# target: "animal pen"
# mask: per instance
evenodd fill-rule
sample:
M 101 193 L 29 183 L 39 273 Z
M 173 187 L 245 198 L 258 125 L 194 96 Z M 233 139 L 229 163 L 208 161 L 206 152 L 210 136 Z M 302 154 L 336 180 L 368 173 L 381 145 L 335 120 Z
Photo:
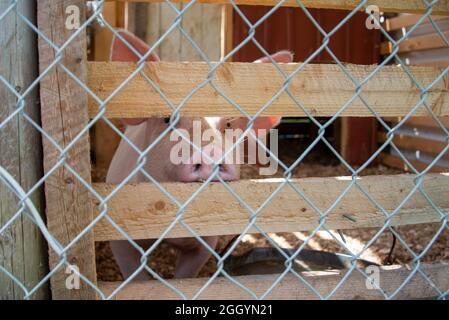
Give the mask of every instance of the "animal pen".
M 449 144 L 449 47 L 448 26 L 443 22 L 449 14 L 449 0 L 407 0 L 210 0 L 142 1 L 28 0 L 0 0 L 0 245 L 0 299 L 368 299 L 447 298 L 449 294 L 449 170 L 447 164 Z M 160 182 L 149 177 L 146 183 L 129 183 L 131 175 L 118 184 L 105 183 L 104 176 L 119 140 L 126 139 L 118 119 L 161 117 L 168 119 L 165 134 L 175 130 L 180 117 L 247 117 L 249 131 L 260 116 L 282 117 L 286 147 L 281 147 L 279 156 L 259 140 L 258 145 L 278 163 L 279 171 L 268 179 L 252 174 L 256 164 L 242 168 L 242 180 L 230 182 L 220 179 L 218 162 L 210 178 L 192 183 Z M 203 236 L 232 236 L 220 249 L 209 248 L 211 259 L 198 278 L 174 279 L 170 270 L 160 271 L 162 239 L 194 237 L 204 245 Z M 316 47 L 307 47 L 299 53 L 301 62 L 278 63 L 268 56 L 280 49 L 274 44 L 283 32 L 272 35 L 266 23 L 284 9 L 287 23 L 308 23 L 317 36 Z M 105 276 L 107 241 L 128 240 L 141 253 L 141 266 L 154 278 L 146 282 Z M 377 61 L 346 61 L 333 52 L 333 39 L 358 16 L 361 32 L 378 37 L 360 45 L 347 40 L 346 52 L 369 49 L 367 43 L 380 53 Z M 136 62 L 109 61 L 112 37 L 130 45 L 116 30 L 131 28 L 150 45 L 145 55 L 131 49 L 138 58 Z M 380 242 L 395 243 L 396 249 L 384 246 L 379 254 L 390 259 L 395 250 L 403 255 L 387 262 L 369 260 L 365 254 Z M 322 250 L 344 261 L 342 269 L 325 265 L 315 269 L 309 255 L 323 257 Z M 133 174 L 143 171 L 146 156 L 152 152 L 153 144 L 140 150 Z M 268 251 L 276 258 L 277 268 L 257 272 Z M 430 49 L 443 58 L 418 65 L 415 53 L 426 55 Z M 302 150 L 295 139 L 305 122 L 309 129 Z M 158 239 L 145 251 L 133 240 Z M 324 9 L 332 9 L 333 25 L 323 18 Z M 160 62 L 145 61 L 155 51 L 162 57 Z M 205 19 L 200 38 L 195 32 L 199 19 Z M 287 162 L 281 153 L 294 150 L 298 151 Z M 136 27 L 145 8 L 145 29 Z M 414 136 L 413 126 L 432 128 Z M 334 163 L 315 167 L 325 157 L 332 158 Z M 248 63 L 263 56 L 270 63 Z M 307 158 L 319 147 L 321 151 L 307 163 Z M 332 243 L 324 249 L 317 238 Z M 259 4 L 263 13 L 250 15 Z M 258 54 L 252 58 L 248 46 Z M 385 14 L 386 21 L 380 21 L 380 12 Z M 302 20 L 290 18 L 299 13 Z M 362 150 L 361 142 L 371 146 Z

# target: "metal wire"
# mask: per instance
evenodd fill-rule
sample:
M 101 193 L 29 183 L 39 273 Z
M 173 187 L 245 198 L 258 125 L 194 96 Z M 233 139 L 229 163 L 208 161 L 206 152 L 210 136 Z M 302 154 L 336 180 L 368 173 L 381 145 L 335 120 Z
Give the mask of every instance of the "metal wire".
M 438 1 L 423 1 L 427 8 L 425 15 L 398 40 L 393 39 L 376 19 L 375 22 L 383 34 L 393 45 L 391 54 L 364 79 L 357 79 L 329 48 L 330 39 L 359 11 L 367 7 L 367 0 L 362 1 L 329 32 L 325 31 L 300 0 L 296 1 L 298 7 L 323 36 L 322 44 L 302 63 L 291 74 L 287 74 L 256 39 L 257 28 L 284 4 L 285 0 L 281 0 L 253 25 L 233 0 L 228 0 L 235 13 L 242 19 L 249 29 L 247 37 L 237 45 L 218 63 L 211 63 L 207 55 L 182 26 L 184 15 L 197 1 L 193 0 L 180 9 L 168 0 L 166 4 L 176 16 L 172 24 L 144 55 L 139 54 L 102 16 L 104 0 L 96 0 L 91 7 L 93 13 L 72 35 L 62 46 L 57 46 L 36 26 L 18 10 L 18 5 L 22 0 L 12 0 L 0 13 L 0 23 L 10 15 L 15 15 L 55 50 L 55 60 L 20 94 L 9 81 L 0 73 L 0 84 L 9 90 L 17 101 L 15 110 L 4 119 L 0 120 L 0 137 L 4 139 L 6 125 L 19 117 L 27 121 L 59 151 L 59 160 L 30 190 L 23 190 L 18 181 L 4 168 L 0 166 L 0 183 L 11 191 L 17 199 L 17 212 L 7 221 L 0 225 L 0 236 L 6 237 L 8 229 L 25 215 L 37 225 L 45 240 L 61 259 L 54 268 L 38 283 L 28 288 L 21 279 L 11 271 L 0 265 L 0 271 L 14 282 L 23 292 L 23 298 L 28 299 L 62 267 L 68 267 L 97 292 L 100 298 L 111 299 L 134 279 L 142 270 L 146 270 L 156 279 L 182 298 L 187 299 L 186 294 L 153 271 L 147 262 L 148 257 L 176 225 L 181 225 L 208 250 L 217 262 L 217 270 L 195 294 L 192 298 L 197 299 L 217 276 L 222 275 L 248 293 L 248 297 L 259 299 L 267 298 L 287 274 L 292 274 L 320 299 L 330 299 L 342 286 L 355 270 L 368 279 L 366 272 L 357 265 L 357 259 L 386 231 L 391 232 L 393 236 L 413 257 L 413 268 L 405 281 L 392 293 L 388 294 L 380 287 L 376 288 L 387 299 L 393 299 L 415 275 L 419 275 L 435 289 L 435 294 L 441 299 L 447 298 L 449 291 L 441 291 L 421 269 L 421 261 L 441 233 L 448 230 L 448 213 L 436 205 L 423 188 L 423 178 L 449 149 L 449 143 L 423 171 L 416 169 L 393 142 L 396 132 L 418 109 L 424 107 L 449 139 L 449 131 L 444 127 L 427 102 L 429 92 L 449 71 L 446 67 L 433 82 L 426 87 L 419 83 L 399 54 L 399 47 L 425 19 L 429 19 L 438 34 L 449 47 L 449 41 L 431 16 L 433 8 Z M 147 157 L 164 137 L 175 132 L 192 146 L 193 150 L 202 151 L 195 145 L 177 128 L 184 106 L 195 93 L 209 85 L 229 103 L 229 108 L 234 108 L 250 121 L 248 127 L 232 148 L 223 155 L 222 161 L 249 135 L 275 160 L 284 172 L 284 179 L 269 197 L 257 208 L 251 206 L 233 189 L 232 185 L 219 176 L 219 161 L 215 162 L 213 174 L 185 201 L 181 202 L 144 169 Z M 108 30 L 138 56 L 139 60 L 133 73 L 105 99 L 100 98 L 68 69 L 61 62 L 65 52 L 75 38 L 94 22 Z M 41 80 L 55 67 L 59 67 L 91 97 L 99 104 L 97 113 L 85 128 L 65 147 L 61 146 L 36 122 L 25 112 L 26 98 L 38 85 Z M 141 266 L 107 297 L 97 286 L 69 264 L 66 253 L 102 219 L 106 219 L 141 254 Z M 132 172 L 104 198 L 67 163 L 67 153 L 100 119 L 106 123 L 140 155 Z M 61 167 L 66 168 L 98 201 L 100 214 L 81 232 L 65 246 L 58 242 L 46 227 L 30 198 L 31 194 L 43 185 L 47 178 Z M 136 174 L 141 174 L 159 189 L 177 208 L 177 216 L 150 248 L 145 250 L 124 231 L 108 213 L 108 203 Z M 173 112 L 168 127 L 159 137 L 143 150 L 126 137 L 105 115 L 109 102 L 137 75 L 144 77 L 152 89 L 156 90 Z M 254 116 L 250 116 L 242 107 L 223 92 L 214 82 L 217 69 L 251 41 L 270 61 L 284 78 L 283 84 L 268 102 L 260 106 L 260 111 Z M 184 219 L 185 209 L 210 183 L 215 177 L 248 212 L 249 216 L 247 227 L 220 254 L 214 251 Z M 205 80 L 189 92 L 178 105 L 174 104 L 144 71 L 144 62 L 175 29 L 179 31 L 208 66 L 209 72 Z M 257 118 L 284 92 L 290 97 L 295 107 L 301 110 L 318 129 L 318 135 L 290 167 L 284 163 L 263 144 L 251 131 Z M 326 51 L 354 86 L 354 93 L 329 120 L 322 124 L 315 118 L 289 88 L 290 81 L 295 77 L 318 55 Z M 353 168 L 339 153 L 325 137 L 325 131 L 358 99 L 365 107 L 387 132 L 387 139 L 371 157 L 359 168 Z M 283 188 L 290 188 L 314 210 L 318 224 L 316 228 L 292 254 L 286 253 L 257 223 L 258 215 Z M 285 259 L 285 269 L 262 295 L 258 295 L 224 270 L 224 262 L 250 230 L 257 230 Z M 321 205 L 313 202 L 292 180 L 293 171 L 320 141 L 324 143 L 345 168 L 351 172 L 352 178 L 342 192 L 327 209 L 320 209 Z M 421 94 L 421 99 L 399 123 L 392 127 L 382 119 L 364 98 L 364 87 L 390 62 L 399 64 Z M 323 295 L 299 273 L 292 268 L 294 260 L 316 234 L 324 229 L 332 238 L 352 258 L 352 264 L 335 288 Z M 336 237 L 326 226 L 328 216 L 352 189 L 358 189 L 383 215 L 385 223 L 368 243 L 357 253 L 353 252 L 343 236 Z M 389 145 L 414 173 L 414 186 L 395 209 L 390 212 L 382 207 L 364 186 L 359 183 L 359 175 Z M 441 227 L 421 253 L 415 253 L 392 226 L 392 221 L 416 192 L 423 196 L 441 220 Z

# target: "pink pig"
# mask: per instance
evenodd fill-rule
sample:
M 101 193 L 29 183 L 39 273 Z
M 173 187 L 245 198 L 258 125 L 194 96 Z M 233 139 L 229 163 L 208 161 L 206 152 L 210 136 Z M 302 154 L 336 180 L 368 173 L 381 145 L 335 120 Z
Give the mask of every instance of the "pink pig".
M 215 162 L 223 157 L 223 148 L 213 144 L 206 145 L 201 143 L 202 152 L 192 150 L 192 161 L 180 164 L 173 164 L 170 160 L 171 150 L 176 142 L 170 140 L 170 134 L 167 134 L 148 154 L 144 168 L 146 172 L 159 182 L 194 182 L 208 179 L 213 172 L 214 164 L 202 160 L 201 154 L 208 154 Z M 210 257 L 212 253 L 194 238 L 164 239 L 164 241 L 178 249 L 178 256 L 175 269 L 175 278 L 195 277 Z M 122 119 L 126 127 L 125 135 L 139 150 L 144 150 L 161 135 L 164 130 L 169 126 L 167 118 L 150 118 L 146 119 Z M 107 175 L 106 182 L 116 184 L 124 180 L 136 166 L 139 155 L 126 141 L 122 140 L 114 156 Z M 176 125 L 176 129 L 184 129 L 192 137 L 194 121 L 200 121 L 202 130 L 213 129 L 223 133 L 225 129 L 236 128 L 245 129 L 249 121 L 245 118 L 186 118 L 182 117 Z M 111 248 L 124 278 L 131 276 L 141 264 L 141 254 L 126 240 L 119 241 L 111 241 Z M 112 45 L 111 56 L 111 61 L 139 61 L 138 57 L 119 39 L 115 38 Z M 219 174 L 224 181 L 238 180 L 240 176 L 239 165 L 222 163 L 219 168 Z M 121 29 L 118 33 L 142 55 L 149 51 L 149 46 L 129 32 Z M 261 117 L 255 121 L 253 129 L 270 129 L 279 123 L 280 117 Z M 287 63 L 292 61 L 292 54 L 287 51 L 281 51 L 272 56 L 276 62 Z M 140 171 L 132 179 L 129 183 L 135 183 L 149 181 Z M 218 237 L 204 237 L 203 239 L 212 249 L 216 248 Z M 137 242 L 145 251 L 156 240 L 138 240 Z M 142 271 L 134 279 L 141 280 L 150 278 L 146 271 Z M 148 61 L 159 61 L 158 57 L 153 53 L 149 56 Z M 255 62 L 269 62 L 268 58 L 264 57 Z M 217 180 L 216 176 L 213 180 Z

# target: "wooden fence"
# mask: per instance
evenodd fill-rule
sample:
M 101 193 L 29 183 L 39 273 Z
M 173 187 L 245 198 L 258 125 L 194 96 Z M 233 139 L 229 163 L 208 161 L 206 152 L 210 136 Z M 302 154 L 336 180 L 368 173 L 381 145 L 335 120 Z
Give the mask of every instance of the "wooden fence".
M 95 114 L 97 106 L 78 85 L 54 68 L 41 82 L 42 127 L 63 147 L 67 146 Z M 93 221 L 98 205 L 83 185 L 62 167 L 55 171 L 45 183 L 48 226 L 51 233 L 65 246 Z M 109 203 L 110 215 L 134 238 L 157 237 L 172 219 L 176 211 L 168 201 L 151 186 L 142 184 L 124 187 Z M 335 114 L 346 100 L 354 94 L 354 87 L 336 65 L 307 65 L 290 83 L 290 88 L 306 106 L 314 106 L 309 111 L 316 116 L 330 116 Z M 241 63 L 225 63 L 217 70 L 216 82 L 250 114 L 255 114 L 259 108 L 282 84 L 282 79 L 272 65 Z M 205 210 L 200 198 L 189 207 L 190 213 L 186 219 L 202 235 L 239 233 L 248 222 L 248 213 L 220 186 L 210 185 L 201 194 L 215 204 Z M 403 117 L 420 98 L 419 92 L 413 90 L 409 79 L 399 67 L 385 67 L 362 91 L 367 101 L 382 116 Z M 86 83 L 93 92 L 104 99 L 134 68 L 134 64 L 113 62 L 86 62 L 86 37 L 81 33 L 65 53 L 63 60 L 64 65 Z M 318 216 L 290 190 L 286 189 L 260 215 L 259 222 L 267 232 L 312 230 L 317 224 Z M 170 115 L 170 110 L 161 103 L 158 95 L 144 86 L 143 80 L 138 76 L 109 103 L 106 116 L 127 118 Z M 378 226 L 385 224 L 381 213 L 362 193 L 354 190 L 343 199 L 335 212 L 328 217 L 328 228 L 349 229 Z M 185 80 L 179 73 L 190 74 L 189 87 L 204 79 L 209 71 L 203 63 L 147 62 L 144 71 L 151 77 L 155 77 L 176 104 L 187 92 Z M 70 261 L 78 265 L 80 272 L 101 290 L 110 293 L 119 283 L 96 282 L 94 242 L 121 238 L 109 224 L 102 222 L 76 242 L 68 254 Z M 389 210 L 393 209 L 413 185 L 412 177 L 405 175 L 393 176 L 373 176 L 360 179 L 360 183 Z M 38 27 L 59 46 L 71 35 L 63 26 L 64 22 L 60 14 L 66 5 L 75 4 L 84 9 L 85 0 L 40 0 L 38 4 Z M 183 109 L 183 115 L 211 116 L 239 115 L 219 96 L 206 88 L 192 98 Z M 311 194 L 323 208 L 335 199 L 350 182 L 342 178 L 301 179 L 298 187 Z M 438 222 L 433 208 L 421 195 L 414 195 L 391 224 L 395 225 Z M 67 161 L 87 183 L 91 183 L 91 168 L 87 133 L 66 153 Z M 115 297 L 124 299 L 143 298 L 175 298 L 172 293 L 155 280 L 148 283 L 130 283 Z M 442 210 L 449 210 L 447 193 L 449 178 L 448 174 L 428 174 L 422 186 Z M 244 198 L 256 203 L 278 185 L 278 181 L 239 181 L 231 185 Z M 429 93 L 428 103 L 438 117 L 449 117 L 449 78 L 447 74 Z M 60 272 L 52 277 L 52 293 L 54 299 L 71 298 L 93 299 L 97 297 L 95 290 L 83 283 L 80 290 L 66 290 L 64 273 Z M 288 276 L 273 291 L 269 298 L 312 298 L 312 294 L 301 283 Z M 377 294 L 366 290 L 360 274 L 352 273 L 346 280 L 346 284 L 336 297 L 348 299 L 358 297 L 379 298 Z M 224 279 L 217 279 L 207 290 L 203 298 L 219 298 L 214 294 L 220 290 L 220 298 L 247 299 L 248 295 Z M 386 12 L 424 12 L 426 7 L 420 1 L 375 0 L 368 3 L 374 3 Z M 300 116 L 304 113 L 284 94 L 266 110 L 265 115 Z M 324 290 L 334 287 L 344 276 L 339 273 L 310 273 L 305 275 L 312 284 Z M 414 278 L 400 297 L 428 298 L 435 295 L 427 282 Z M 444 288 L 449 285 L 449 265 L 442 264 L 425 266 L 421 269 Z M 309 7 L 320 8 L 353 9 L 360 1 L 315 0 L 302 2 Z M 261 293 L 272 284 L 276 276 L 242 276 L 238 280 Z M 382 269 L 382 277 L 388 279 L 385 290 L 393 290 L 408 273 L 403 269 L 391 268 Z M 442 72 L 441 68 L 426 66 L 410 68 L 421 83 L 430 83 Z M 168 280 L 188 296 L 204 284 L 204 279 Z M 43 39 L 39 39 L 40 66 L 42 70 L 55 59 L 54 51 Z M 59 158 L 56 147 L 44 141 L 44 169 L 47 173 Z M 162 185 L 182 197 L 190 194 L 198 186 L 173 183 Z M 372 116 L 358 100 L 342 116 Z M 361 80 L 373 70 L 372 66 L 350 65 L 348 70 Z M 433 9 L 436 14 L 449 15 L 449 1 L 440 1 Z M 238 0 L 238 4 L 276 5 L 276 0 Z M 94 184 L 96 191 L 104 195 L 115 186 L 104 184 Z M 183 237 L 188 235 L 179 228 L 175 228 L 170 237 Z M 299 64 L 283 65 L 283 69 L 293 71 Z M 57 257 L 51 253 L 51 268 L 58 262 Z M 224 0 L 205 0 L 201 3 L 224 3 Z M 296 0 L 287 0 L 285 6 L 296 6 Z M 226 215 L 226 224 L 218 218 Z M 349 213 L 354 219 L 344 218 Z M 415 116 L 425 115 L 421 110 Z M 169 78 L 170 86 L 164 84 Z

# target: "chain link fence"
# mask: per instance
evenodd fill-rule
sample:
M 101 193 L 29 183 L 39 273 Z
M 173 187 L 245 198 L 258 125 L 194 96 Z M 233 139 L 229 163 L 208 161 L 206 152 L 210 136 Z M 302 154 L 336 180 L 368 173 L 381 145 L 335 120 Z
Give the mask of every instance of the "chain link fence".
M 148 52 L 142 54 L 123 38 L 102 16 L 104 1 L 91 1 L 93 13 L 75 29 L 63 45 L 57 45 L 50 40 L 50 36 L 41 30 L 32 16 L 22 14 L 21 5 L 29 0 L 2 0 L 0 10 L 0 25 L 2 29 L 8 19 L 16 19 L 18 24 L 23 24 L 55 51 L 55 58 L 27 87 L 18 91 L 14 83 L 9 83 L 7 74 L 0 74 L 0 86 L 16 99 L 14 108 L 6 114 L 2 110 L 0 121 L 0 135 L 2 144 L 10 139 L 6 127 L 19 118 L 26 122 L 48 142 L 58 150 L 58 158 L 51 170 L 47 170 L 33 186 L 26 188 L 4 167 L 0 165 L 1 203 L 12 194 L 18 209 L 5 220 L 0 220 L 0 244 L 4 244 L 12 226 L 23 220 L 29 220 L 36 226 L 50 249 L 55 253 L 58 261 L 52 263 L 51 270 L 35 283 L 26 285 L 22 278 L 1 262 L 9 257 L 3 255 L 0 260 L 0 271 L 1 277 L 11 280 L 25 299 L 33 298 L 34 294 L 48 283 L 54 274 L 64 269 L 70 274 L 78 276 L 82 284 L 91 287 L 103 299 L 113 298 L 121 291 L 143 270 L 182 298 L 201 298 L 202 294 L 217 277 L 222 276 L 246 292 L 248 296 L 257 299 L 269 298 L 273 290 L 289 275 L 293 275 L 320 299 L 331 299 L 353 273 L 358 273 L 370 281 L 370 275 L 356 263 L 359 258 L 383 232 L 390 231 L 413 257 L 408 276 L 393 292 L 386 293 L 382 287 L 373 282 L 375 289 L 387 299 L 393 299 L 415 277 L 420 277 L 433 288 L 435 297 L 442 299 L 448 297 L 449 291 L 436 285 L 430 276 L 423 271 L 421 260 L 441 233 L 447 231 L 448 211 L 433 200 L 423 186 L 424 179 L 431 169 L 449 149 L 449 140 L 446 146 L 425 170 L 418 171 L 392 142 L 397 130 L 420 108 L 424 108 L 449 138 L 449 133 L 428 103 L 429 91 L 437 84 L 443 82 L 449 71 L 449 67 L 441 69 L 441 73 L 427 87 L 418 82 L 410 68 L 398 53 L 400 45 L 427 18 L 449 48 L 449 41 L 432 18 L 433 8 L 440 2 L 423 0 L 426 10 L 418 22 L 405 33 L 401 39 L 395 41 L 382 26 L 376 15 L 367 16 L 368 22 L 379 29 L 384 37 L 393 43 L 392 53 L 385 59 L 364 79 L 356 78 L 344 63 L 338 59 L 328 45 L 334 34 L 358 12 L 365 10 L 372 1 L 360 1 L 335 28 L 328 32 L 322 28 L 301 0 L 295 1 L 296 10 L 301 10 L 323 36 L 322 44 L 303 62 L 298 64 L 294 72 L 287 74 L 281 64 L 277 63 L 256 39 L 257 28 L 287 1 L 282 0 L 272 6 L 271 10 L 254 24 L 247 19 L 234 1 L 228 0 L 235 13 L 245 21 L 249 29 L 246 39 L 236 46 L 218 63 L 213 63 L 181 25 L 185 14 L 197 1 L 187 2 L 181 10 L 169 1 L 164 1 L 177 15 L 171 26 L 155 43 L 150 44 Z M 203 153 L 214 164 L 212 174 L 199 184 L 197 190 L 181 203 L 176 194 L 172 194 L 145 170 L 146 158 L 163 138 L 175 132 L 195 150 L 202 153 L 201 147 L 195 144 L 177 126 L 183 117 L 183 106 L 199 91 L 208 85 L 227 101 L 229 108 L 237 110 L 248 120 L 248 126 L 233 146 L 222 155 L 222 161 L 250 136 L 283 170 L 284 178 L 260 207 L 252 207 L 233 189 L 233 184 L 221 177 L 219 161 Z M 87 26 L 98 23 L 127 46 L 138 58 L 135 69 L 119 87 L 105 99 L 101 99 L 94 88 L 89 88 L 84 79 L 78 78 L 61 60 L 76 38 L 86 32 Z M 92 99 L 98 104 L 98 111 L 85 128 L 78 132 L 68 145 L 62 146 L 34 119 L 26 113 L 26 98 L 55 67 L 64 73 Z M 72 264 L 67 253 L 104 218 L 141 254 L 141 266 L 107 296 L 94 280 L 87 277 Z M 82 137 L 87 135 L 94 124 L 102 119 L 139 155 L 138 160 L 130 174 L 111 189 L 109 194 L 104 197 L 69 164 L 67 154 Z M 51 234 L 31 197 L 57 169 L 63 167 L 74 176 L 98 202 L 98 215 L 74 238 L 64 245 Z M 146 251 L 109 215 L 110 201 L 137 175 L 142 175 L 162 192 L 176 208 L 176 217 L 155 242 Z M 283 77 L 283 84 L 272 98 L 260 107 L 260 111 L 252 116 L 222 90 L 214 81 L 218 70 L 249 42 L 253 43 Z M 208 250 L 217 262 L 217 271 L 190 297 L 172 282 L 163 278 L 149 266 L 147 258 L 176 225 L 181 225 Z M 147 81 L 150 88 L 158 92 L 172 111 L 167 127 L 156 140 L 142 149 L 110 121 L 105 115 L 111 100 L 136 77 L 141 77 Z M 221 254 L 217 253 L 184 218 L 186 209 L 198 195 L 206 189 L 214 180 L 218 180 L 248 213 L 248 222 L 246 227 L 232 244 Z M 153 52 L 174 30 L 178 30 L 189 42 L 209 68 L 208 76 L 184 98 L 180 104 L 176 104 L 162 91 L 157 82 L 145 73 L 145 62 Z M 252 129 L 257 118 L 282 94 L 287 94 L 292 102 L 292 108 L 299 108 L 318 129 L 318 135 L 292 165 L 285 165 L 265 144 L 258 140 Z M 319 122 L 309 108 L 303 104 L 289 85 L 294 78 L 303 71 L 314 58 L 325 50 L 342 72 L 354 85 L 353 95 L 323 124 Z M 356 100 L 362 102 L 364 106 L 387 132 L 387 139 L 369 159 L 359 168 L 353 168 L 324 136 L 325 132 Z M 258 214 L 285 188 L 290 188 L 315 211 L 317 224 L 315 229 L 294 252 L 286 253 L 258 224 Z M 285 259 L 285 269 L 266 290 L 263 294 L 258 294 L 225 271 L 224 262 L 250 230 L 255 230 L 265 237 L 270 243 Z M 324 210 L 292 182 L 292 172 L 317 144 L 323 142 L 352 175 L 350 181 L 331 206 Z M 328 231 L 333 240 L 350 256 L 351 265 L 336 286 L 326 294 L 320 293 L 305 276 L 293 268 L 294 260 L 318 231 Z M 326 224 L 329 216 L 351 189 L 358 189 L 377 209 L 384 219 L 384 224 L 360 252 L 353 252 L 343 239 L 327 229 Z M 396 126 L 391 127 L 364 97 L 364 88 L 389 63 L 398 64 L 414 86 L 409 89 L 419 91 L 421 98 Z M 398 156 L 413 170 L 414 186 L 393 211 L 386 210 L 360 182 L 359 176 L 387 146 L 393 148 Z M 407 202 L 416 192 L 423 196 L 439 221 L 440 229 L 420 253 L 414 252 L 393 227 L 393 221 Z M 76 13 L 76 8 L 70 8 L 66 15 Z M 70 23 L 77 23 L 76 17 Z

